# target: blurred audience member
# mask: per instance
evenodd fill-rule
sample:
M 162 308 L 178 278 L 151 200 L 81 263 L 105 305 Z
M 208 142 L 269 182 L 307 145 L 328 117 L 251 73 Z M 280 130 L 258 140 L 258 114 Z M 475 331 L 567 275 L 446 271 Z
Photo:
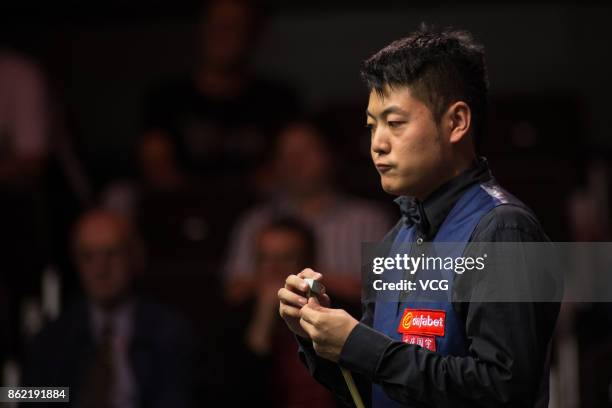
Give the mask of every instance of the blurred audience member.
M 256 286 L 250 297 L 235 310 L 235 315 L 241 323 L 235 328 L 243 333 L 235 337 L 242 342 L 241 349 L 246 348 L 247 356 L 233 355 L 243 367 L 245 362 L 253 363 L 252 370 L 246 369 L 246 376 L 251 377 L 255 369 L 260 374 L 256 380 L 242 381 L 251 387 L 261 389 L 245 390 L 249 397 L 257 399 L 260 405 L 288 408 L 297 407 L 335 407 L 333 395 L 313 380 L 298 359 L 294 337 L 287 331 L 282 329 L 282 322 L 279 316 L 277 296 L 278 288 L 288 274 L 295 274 L 314 262 L 315 256 L 315 238 L 310 228 L 294 218 L 285 217 L 272 220 L 257 233 L 252 244 L 255 256 L 254 275 Z
M 86 298 L 77 302 L 58 319 L 47 326 L 33 342 L 25 371 L 24 384 L 30 386 L 69 386 L 71 405 L 81 407 L 191 407 L 193 402 L 193 340 L 186 324 L 164 308 L 139 296 L 136 289 L 137 277 L 143 273 L 145 262 L 143 249 L 137 233 L 129 221 L 115 213 L 97 209 L 88 212 L 81 217 L 75 226 L 73 247 L 75 261 Z
M 169 140 L 159 133 L 153 133 L 146 136 L 137 146 L 136 157 L 137 176 L 132 179 L 120 179 L 112 182 L 101 192 L 101 201 L 105 207 L 118 212 L 134 220 L 138 218 L 138 210 L 145 195 L 158 193 L 167 194 L 177 193 L 189 188 L 188 182 L 178 168 L 175 155 L 174 147 Z
M 44 77 L 37 65 L 26 58 L 12 52 L 0 52 L 0 186 L 10 185 L 19 189 L 40 178 L 47 154 L 48 142 L 48 116 L 47 91 Z
M 11 50 L 0 50 L 0 226 L 0 246 L 3 256 L 2 269 L 0 273 L 0 300 L 4 305 L 2 316 L 6 311 L 8 318 L 1 317 L 4 324 L 8 319 L 7 336 L 2 340 L 7 343 L 0 351 L 0 365 L 6 353 L 17 354 L 21 351 L 18 340 L 18 321 L 19 309 L 24 298 L 38 288 L 38 278 L 47 261 L 48 251 L 48 226 L 46 218 L 46 198 L 43 188 L 43 177 L 48 155 L 49 134 L 47 86 L 42 69 L 30 58 Z
M 333 184 L 333 163 L 337 158 L 332 152 L 323 132 L 315 123 L 308 121 L 295 121 L 282 128 L 277 141 L 274 160 L 278 179 L 278 190 L 276 198 L 249 211 L 238 223 L 231 242 L 226 266 L 227 294 L 231 302 L 239 301 L 250 295 L 255 287 L 255 267 L 252 243 L 258 230 L 276 216 L 281 215 L 295 216 L 311 226 L 315 234 L 317 246 L 317 257 L 314 266 L 326 274 L 326 282 L 329 292 L 333 292 L 335 297 L 351 303 L 360 301 L 361 242 L 378 242 L 390 225 L 388 215 L 371 203 L 339 193 Z
M 252 72 L 249 62 L 263 19 L 262 12 L 254 2 L 246 0 L 214 0 L 206 6 L 199 32 L 199 65 L 190 78 L 168 83 L 150 95 L 148 99 L 146 130 L 144 140 L 166 138 L 172 145 L 172 155 L 159 156 L 157 166 L 163 170 L 166 176 L 184 173 L 204 179 L 212 177 L 245 180 L 257 174 L 251 171 L 258 169 L 265 155 L 272 127 L 282 118 L 295 111 L 296 99 L 293 93 L 278 84 L 259 77 Z M 245 188 L 249 185 L 238 181 L 237 187 Z
M 612 407 L 612 367 L 609 363 L 612 359 L 612 303 L 606 302 L 580 303 L 567 302 L 563 304 L 559 319 L 556 338 L 558 346 L 558 365 L 565 381 L 560 388 L 561 398 L 576 402 L 576 406 L 593 407 Z M 585 185 L 574 190 L 569 198 L 569 225 L 573 242 L 609 242 L 611 235 L 609 218 L 610 208 L 610 182 L 609 169 L 602 159 L 590 159 L 586 164 Z M 608 286 L 612 255 L 590 251 L 588 246 L 578 245 L 572 255 L 573 272 L 565 289 L 571 299 L 574 290 L 595 294 L 601 293 L 601 289 Z M 597 327 L 597 335 L 593 336 L 593 327 Z

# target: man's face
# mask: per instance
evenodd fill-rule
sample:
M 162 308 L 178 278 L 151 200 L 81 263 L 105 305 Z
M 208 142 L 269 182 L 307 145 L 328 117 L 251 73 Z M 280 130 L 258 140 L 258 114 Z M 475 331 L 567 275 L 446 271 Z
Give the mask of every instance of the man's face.
M 448 157 L 448 147 L 447 138 L 439 129 L 430 110 L 423 102 L 412 95 L 409 87 L 387 88 L 382 96 L 375 91 L 371 91 L 367 111 L 367 123 L 371 130 L 371 153 L 373 161 L 380 175 L 383 189 L 390 194 L 415 196 L 422 199 L 437 187 Z
M 276 162 L 277 170 L 284 188 L 293 194 L 302 196 L 312 194 L 317 192 L 329 183 L 330 171 L 331 164 L 329 155 L 316 133 L 316 130 L 305 125 L 296 124 L 285 129 L 281 134 L 276 153 Z
M 130 236 L 127 224 L 116 218 L 107 214 L 95 214 L 87 217 L 78 227 L 75 246 L 75 259 L 84 289 L 88 297 L 92 302 L 105 306 L 111 306 L 125 297 L 131 288 L 136 263 L 134 257 L 133 245 L 129 242 Z
M 298 273 L 304 266 L 303 264 L 306 250 L 304 241 L 300 235 L 293 231 L 284 229 L 269 229 L 261 234 L 258 241 L 257 250 L 257 259 L 258 271 L 261 277 L 267 280 L 282 282 L 289 275 Z

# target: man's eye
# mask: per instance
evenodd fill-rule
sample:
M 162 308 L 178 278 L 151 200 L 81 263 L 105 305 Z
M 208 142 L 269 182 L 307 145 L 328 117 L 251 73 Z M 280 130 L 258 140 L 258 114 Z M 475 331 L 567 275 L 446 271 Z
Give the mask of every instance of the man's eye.
M 404 121 L 390 121 L 389 120 L 388 125 L 391 128 L 395 128 L 399 127 L 405 123 Z

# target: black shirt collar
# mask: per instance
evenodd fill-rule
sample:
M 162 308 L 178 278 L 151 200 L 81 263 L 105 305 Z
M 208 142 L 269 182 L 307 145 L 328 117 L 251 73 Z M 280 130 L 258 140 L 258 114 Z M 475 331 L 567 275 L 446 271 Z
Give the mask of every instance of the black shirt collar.
M 492 177 L 486 158 L 479 156 L 468 169 L 441 186 L 432 193 L 422 202 L 414 197 L 404 196 L 398 197 L 395 201 L 399 206 L 405 223 L 409 226 L 415 225 L 426 240 L 434 237 L 442 223 L 461 195 L 470 187 L 476 183 L 481 183 L 488 180 Z

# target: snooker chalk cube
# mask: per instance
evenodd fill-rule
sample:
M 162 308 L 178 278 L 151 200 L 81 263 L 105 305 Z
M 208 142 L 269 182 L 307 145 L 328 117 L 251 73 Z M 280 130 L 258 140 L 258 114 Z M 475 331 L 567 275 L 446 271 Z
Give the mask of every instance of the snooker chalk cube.
M 325 289 L 324 285 L 317 281 L 313 279 L 307 278 L 305 280 L 309 287 L 309 290 L 308 297 L 318 297 L 323 294 Z

